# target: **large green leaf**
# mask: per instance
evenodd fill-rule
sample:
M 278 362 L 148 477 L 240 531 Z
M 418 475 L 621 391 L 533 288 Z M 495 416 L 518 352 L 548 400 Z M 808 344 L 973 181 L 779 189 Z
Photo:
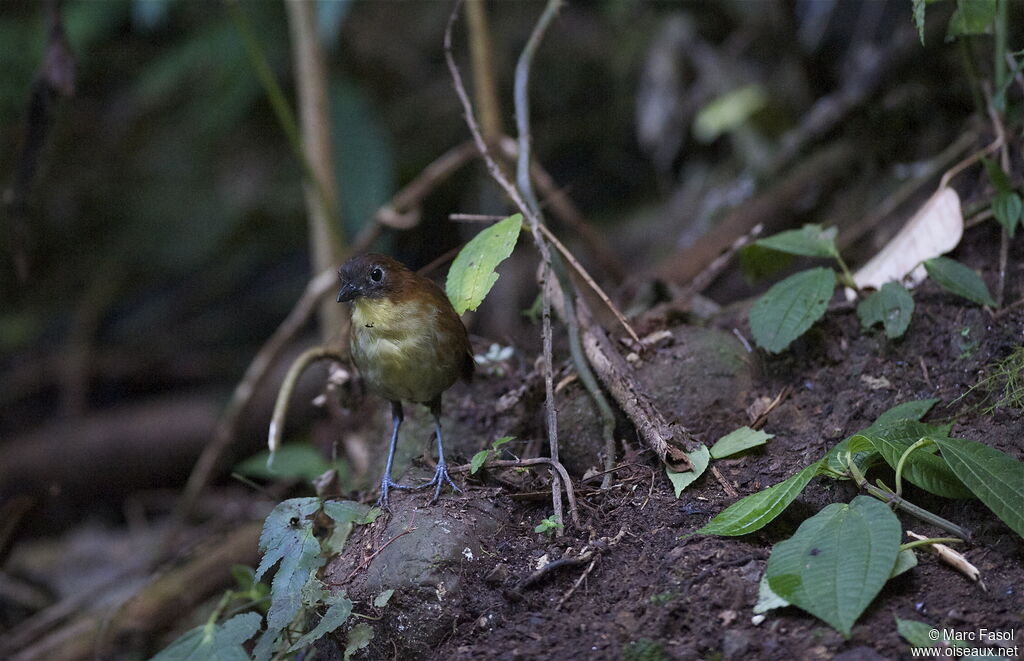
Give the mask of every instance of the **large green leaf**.
M 912 297 L 902 285 L 894 282 L 889 282 L 860 302 L 857 307 L 857 314 L 862 326 L 865 330 L 878 323 L 882 323 L 887 337 L 892 338 L 897 338 L 903 335 L 908 327 L 914 310 L 914 302 Z
M 827 268 L 815 268 L 794 274 L 771 287 L 752 307 L 749 319 L 754 338 L 758 345 L 772 353 L 778 353 L 788 347 L 790 343 L 809 329 L 813 323 L 823 316 L 836 284 L 835 272 Z
M 901 528 L 899 520 L 885 504 L 868 496 L 858 496 L 849 504 L 833 503 L 803 522 L 791 538 L 775 545 L 766 569 L 769 587 L 782 598 L 827 622 L 848 638 L 855 621 L 875 597 L 890 577 L 900 550 Z
M 904 462 L 901 475 L 910 482 L 934 494 L 949 498 L 970 498 L 975 495 L 961 482 L 944 460 L 922 447 L 911 453 Z M 890 466 L 895 469 L 901 457 L 911 445 L 924 438 L 935 438 L 946 429 L 910 420 L 903 420 L 863 434 L 871 443 Z
M 301 592 L 313 571 L 324 563 L 319 542 L 313 534 L 313 523 L 311 517 L 320 507 L 320 499 L 313 497 L 286 500 L 277 505 L 265 521 L 258 546 L 264 553 L 255 575 L 256 581 L 280 560 L 280 564 L 271 585 L 271 605 L 267 615 L 268 631 L 284 629 L 301 609 Z
M 985 283 L 977 273 L 968 267 L 954 260 L 944 257 L 937 257 L 924 262 L 927 273 L 933 280 L 943 288 L 952 293 L 982 305 L 994 307 L 996 304 Z
M 522 214 L 515 214 L 483 230 L 464 246 L 450 268 L 446 282 L 447 294 L 457 312 L 461 314 L 468 310 L 475 310 L 483 300 L 498 278 L 495 268 L 510 255 L 516 244 L 522 225 Z
M 951 469 L 970 490 L 1004 522 L 1019 535 L 1024 536 L 1024 464 L 996 449 L 972 440 L 936 436 L 934 440 L 941 450 L 942 456 Z
M 717 515 L 696 532 L 702 534 L 732 536 L 744 535 L 762 528 L 774 519 L 792 503 L 816 474 L 823 462 L 819 461 L 806 467 L 795 475 L 784 481 L 766 489 L 741 499 Z
M 756 241 L 755 245 L 790 254 L 813 257 L 835 257 L 839 254 L 834 243 L 837 231 L 835 227 L 824 229 L 819 225 L 808 224 L 797 230 L 790 230 Z
M 763 431 L 744 426 L 731 432 L 717 440 L 710 450 L 711 458 L 720 459 L 738 453 L 757 446 L 763 445 L 774 436 Z
M 151 661 L 249 661 L 250 657 L 242 645 L 246 641 L 252 637 L 260 627 L 262 618 L 259 613 L 251 612 L 235 616 L 221 624 L 210 622 L 192 629 L 181 636 L 151 659 Z
M 289 647 L 289 652 L 297 651 L 310 645 L 324 635 L 338 629 L 351 615 L 354 603 L 342 592 L 336 596 L 326 612 L 314 628 L 302 636 Z
M 673 485 L 677 499 L 684 489 L 692 483 L 703 474 L 710 462 L 710 454 L 706 446 L 702 445 L 696 450 L 687 454 L 693 466 L 692 470 L 688 471 L 676 472 L 666 468 L 667 475 Z

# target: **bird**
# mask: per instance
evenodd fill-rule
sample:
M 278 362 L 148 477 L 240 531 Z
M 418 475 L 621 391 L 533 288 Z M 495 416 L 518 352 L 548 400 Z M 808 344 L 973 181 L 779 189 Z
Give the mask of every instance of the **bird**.
M 352 360 L 370 389 L 391 402 L 392 430 L 384 474 L 381 481 L 378 505 L 388 508 L 390 489 L 415 489 L 435 487 L 433 503 L 437 501 L 445 482 L 456 492 L 462 492 L 449 476 L 444 455 L 441 416 L 442 394 L 460 378 L 468 382 L 473 378 L 474 359 L 466 328 L 442 289 L 431 280 L 412 271 L 399 261 L 378 253 L 367 253 L 351 257 L 340 269 L 341 288 L 336 301 L 351 303 L 350 347 Z M 391 475 L 400 426 L 403 420 L 403 401 L 425 404 L 433 415 L 438 453 L 438 460 L 433 479 L 423 485 L 409 486 L 396 483 Z

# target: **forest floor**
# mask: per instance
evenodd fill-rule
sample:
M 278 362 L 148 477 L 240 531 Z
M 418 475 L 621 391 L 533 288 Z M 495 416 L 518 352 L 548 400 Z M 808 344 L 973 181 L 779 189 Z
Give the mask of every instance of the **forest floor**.
M 628 467 L 618 472 L 611 491 L 580 490 L 582 525 L 553 538 L 532 531 L 551 504 L 531 506 L 477 488 L 443 498 L 443 507 L 456 510 L 472 499 L 489 497 L 509 515 L 508 522 L 482 541 L 485 557 L 459 566 L 460 595 L 444 602 L 445 615 L 454 624 L 432 656 L 438 659 L 619 659 L 893 659 L 910 657 L 910 645 L 898 636 L 894 616 L 970 633 L 983 629 L 1015 632 L 1008 644 L 1020 653 L 1024 593 L 1023 542 L 977 500 L 946 500 L 909 486 L 908 499 L 970 530 L 974 538 L 963 553 L 980 569 L 983 586 L 966 578 L 928 552 L 919 552 L 919 565 L 888 583 L 856 624 L 849 639 L 794 606 L 770 611 L 755 625 L 752 611 L 772 545 L 792 535 L 799 523 L 829 503 L 848 502 L 859 492 L 855 483 L 816 478 L 793 505 L 767 527 L 741 538 L 689 535 L 734 501 L 709 470 L 677 499 L 668 480 L 644 452 Z M 979 390 L 961 398 L 985 373 L 986 367 L 1021 344 L 1024 308 L 1018 306 L 996 320 L 989 311 L 944 292 L 927 281 L 915 291 L 916 311 L 907 334 L 892 342 L 879 330 L 862 332 L 853 308 L 839 305 L 787 352 L 763 360 L 756 372 L 750 398 L 790 391 L 763 428 L 775 436 L 766 445 L 738 457 L 713 462 L 741 497 L 784 480 L 897 403 L 927 398 L 940 398 L 926 420 L 953 422 L 953 435 L 982 441 L 1017 458 L 1024 458 L 1022 410 L 1003 407 L 987 413 Z M 998 229 L 990 223 L 969 230 L 954 256 L 982 273 L 990 285 L 997 275 Z M 567 566 L 525 589 L 512 589 L 536 568 L 538 558 L 571 555 L 596 538 L 608 538 L 591 566 Z M 1011 244 L 1005 301 L 1017 301 L 1024 293 L 1024 236 Z M 689 413 L 684 424 L 710 446 L 717 436 L 704 438 L 704 430 L 718 426 L 723 412 L 708 410 Z M 929 536 L 942 536 L 941 532 L 900 514 L 904 527 Z M 750 423 L 742 409 L 727 412 L 737 427 Z M 745 327 L 722 317 L 720 328 Z M 575 591 L 566 596 L 589 569 Z

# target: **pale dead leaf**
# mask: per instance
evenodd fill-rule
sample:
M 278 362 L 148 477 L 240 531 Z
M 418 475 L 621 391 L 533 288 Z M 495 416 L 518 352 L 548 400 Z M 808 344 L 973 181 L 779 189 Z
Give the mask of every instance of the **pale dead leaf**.
M 943 187 L 933 194 L 887 245 L 852 276 L 858 287 L 878 289 L 889 281 L 905 282 L 909 287 L 916 286 L 927 276 L 921 262 L 947 253 L 959 244 L 963 231 L 963 218 L 958 194 L 951 187 Z M 854 292 L 847 289 L 847 299 L 853 300 Z M 908 281 L 903 280 L 909 275 Z

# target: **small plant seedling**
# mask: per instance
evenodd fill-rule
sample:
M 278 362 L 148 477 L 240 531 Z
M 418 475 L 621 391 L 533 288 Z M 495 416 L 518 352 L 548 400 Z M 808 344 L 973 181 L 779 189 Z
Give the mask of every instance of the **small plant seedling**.
M 553 537 L 560 530 L 564 528 L 563 524 L 557 521 L 554 515 L 544 518 L 535 528 L 534 531 L 541 534 L 547 534 Z
M 501 446 L 514 440 L 514 437 L 508 436 L 497 439 L 493 442 L 491 447 L 476 453 L 471 460 L 470 473 L 474 474 L 478 472 L 492 455 L 497 455 L 498 451 Z

